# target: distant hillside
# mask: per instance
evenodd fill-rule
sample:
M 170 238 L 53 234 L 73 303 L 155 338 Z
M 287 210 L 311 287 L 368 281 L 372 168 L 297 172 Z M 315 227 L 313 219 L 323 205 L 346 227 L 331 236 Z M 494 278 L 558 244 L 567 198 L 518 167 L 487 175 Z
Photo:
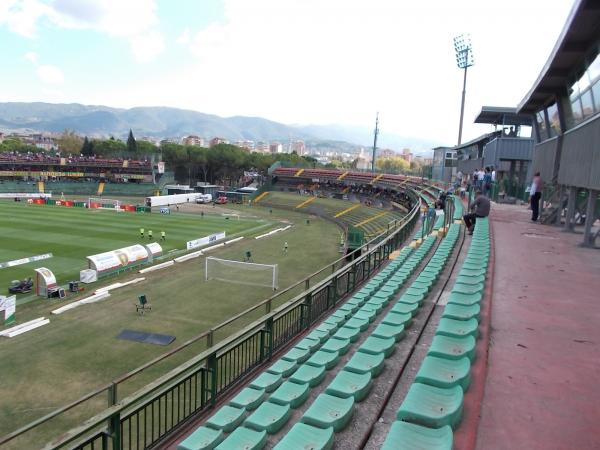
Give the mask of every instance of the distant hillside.
M 71 129 L 80 134 L 95 137 L 104 137 L 111 136 L 125 138 L 131 127 L 136 136 L 146 136 L 158 138 L 179 137 L 192 134 L 209 138 L 217 136 L 234 141 L 238 140 L 271 141 L 278 140 L 285 143 L 290 139 L 303 139 L 309 144 L 327 147 L 327 142 L 334 141 L 330 147 L 352 151 L 358 146 L 370 146 L 372 142 L 372 130 L 332 125 L 291 126 L 258 117 L 237 116 L 226 118 L 194 111 L 167 107 L 137 107 L 129 109 L 114 108 L 100 105 L 64 104 L 8 102 L 0 104 L 0 130 L 25 130 L 55 132 Z M 389 135 L 382 133 L 380 139 L 382 148 L 388 147 L 399 150 L 405 147 L 417 150 L 432 148 L 436 143 Z

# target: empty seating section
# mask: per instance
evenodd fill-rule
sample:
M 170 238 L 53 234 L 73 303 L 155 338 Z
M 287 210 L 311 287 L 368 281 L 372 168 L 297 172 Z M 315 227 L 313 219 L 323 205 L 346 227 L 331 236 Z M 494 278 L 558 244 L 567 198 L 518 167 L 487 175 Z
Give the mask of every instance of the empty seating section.
M 454 213 L 453 218 L 455 221 L 458 220 L 462 220 L 463 214 L 463 205 L 461 200 L 460 197 L 454 196 L 450 197 L 452 198 L 454 205 Z
M 435 449 L 451 449 L 453 439 L 452 430 L 458 427 L 462 417 L 464 393 L 468 390 L 471 379 L 470 373 L 471 363 L 475 358 L 476 339 L 478 334 L 479 304 L 483 296 L 490 254 L 489 224 L 487 219 L 478 219 L 466 257 L 456 279 L 447 304 L 440 320 L 433 340 L 412 385 L 397 412 L 397 420 L 393 424 L 381 449 L 388 450 L 397 450 L 421 448 Z
M 374 380 L 384 368 L 384 360 L 392 355 L 398 341 L 402 340 L 404 332 L 442 271 L 458 237 L 460 225 L 452 225 L 430 261 L 404 294 L 396 300 L 397 293 L 412 275 L 436 243 L 436 236 L 428 236 L 417 249 L 404 247 L 395 259 L 363 285 L 357 292 L 294 346 L 268 367 L 225 405 L 218 410 L 178 446 L 178 450 L 264 448 L 268 435 L 278 433 L 289 420 L 292 410 L 301 407 L 303 411 L 298 420 L 281 438 L 274 448 L 281 450 L 296 449 L 328 449 L 332 447 L 335 433 L 344 429 L 351 419 L 356 404 L 368 397 Z M 305 404 L 312 388 L 322 383 L 326 372 L 334 369 L 335 376 L 314 399 L 311 404 Z M 393 306 L 382 318 L 381 322 L 369 330 L 370 324 L 391 301 Z M 344 367 L 338 367 L 340 357 L 347 352 L 351 352 Z M 457 384 L 454 396 L 462 395 L 463 382 Z M 464 362 L 460 365 L 447 367 L 463 374 Z M 352 350 L 349 350 L 360 336 L 366 338 Z M 444 388 L 426 385 L 425 390 Z M 441 432 L 439 437 L 448 439 L 448 433 Z M 425 435 L 421 440 L 437 438 Z M 451 395 L 448 402 L 457 401 Z

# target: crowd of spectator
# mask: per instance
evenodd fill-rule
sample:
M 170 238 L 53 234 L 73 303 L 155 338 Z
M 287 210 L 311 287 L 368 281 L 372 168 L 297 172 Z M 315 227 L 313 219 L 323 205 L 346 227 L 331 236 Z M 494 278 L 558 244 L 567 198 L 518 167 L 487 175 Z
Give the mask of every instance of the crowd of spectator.
M 109 166 L 122 166 L 125 160 L 129 166 L 138 166 L 142 167 L 151 165 L 151 161 L 146 159 L 142 160 L 134 160 L 127 158 L 115 158 L 107 159 L 99 158 L 94 155 L 89 156 L 68 154 L 62 156 L 58 151 L 55 155 L 49 155 L 43 152 L 29 152 L 25 153 L 13 152 L 2 152 L 0 155 L 0 162 L 25 163 L 54 164 L 61 164 L 61 160 L 64 158 L 66 164 L 82 165 Z

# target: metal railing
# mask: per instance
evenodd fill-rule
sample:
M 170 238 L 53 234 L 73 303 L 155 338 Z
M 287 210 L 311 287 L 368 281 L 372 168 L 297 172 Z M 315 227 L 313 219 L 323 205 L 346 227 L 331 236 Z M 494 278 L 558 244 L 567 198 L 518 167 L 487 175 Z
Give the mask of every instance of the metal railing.
M 75 401 L 1 438 L 0 445 L 8 443 L 104 393 L 108 395 L 108 408 L 43 447 L 50 449 L 74 448 L 84 450 L 102 450 L 142 449 L 154 445 L 170 432 L 196 414 L 213 405 L 235 385 L 250 374 L 256 368 L 271 359 L 272 355 L 308 329 L 362 282 L 370 277 L 408 237 L 419 218 L 420 201 L 415 197 L 415 205 L 408 214 L 379 236 L 353 252 L 360 256 L 347 255 L 284 290 L 232 317 L 175 348 Z M 119 385 L 178 352 L 202 340 L 206 342 L 207 349 L 128 396 L 118 399 Z M 264 307 L 266 314 L 214 346 L 214 333 Z M 301 285 L 306 289 L 272 310 L 273 303 Z M 310 285 L 329 270 L 330 274 Z

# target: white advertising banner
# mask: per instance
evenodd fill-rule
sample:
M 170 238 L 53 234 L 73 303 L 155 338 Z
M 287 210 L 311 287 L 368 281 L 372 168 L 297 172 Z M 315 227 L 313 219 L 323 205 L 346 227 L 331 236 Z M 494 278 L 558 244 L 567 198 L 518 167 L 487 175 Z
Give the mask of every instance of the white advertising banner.
M 148 257 L 148 250 L 143 245 L 137 244 L 132 246 L 119 249 L 87 257 L 92 268 L 98 272 L 104 272 L 109 270 L 113 270 L 142 262 L 147 261 Z
M 49 193 L 0 193 L 0 198 L 51 198 L 53 194 Z
M 197 248 L 217 241 L 226 238 L 226 233 L 224 230 L 223 232 L 217 233 L 198 239 L 187 242 L 187 250 Z
M 6 262 L 4 263 L 0 263 L 0 269 L 5 268 L 11 267 L 24 264 L 31 262 L 52 258 L 53 256 L 51 252 L 46 254 L 38 255 L 34 256 Z
M 5 314 L 5 326 L 15 321 L 16 301 L 16 296 L 14 295 L 9 297 L 0 296 L 0 311 L 4 310 Z
M 154 257 L 155 256 L 162 254 L 163 250 L 159 243 L 154 242 L 146 245 L 146 247 Z

